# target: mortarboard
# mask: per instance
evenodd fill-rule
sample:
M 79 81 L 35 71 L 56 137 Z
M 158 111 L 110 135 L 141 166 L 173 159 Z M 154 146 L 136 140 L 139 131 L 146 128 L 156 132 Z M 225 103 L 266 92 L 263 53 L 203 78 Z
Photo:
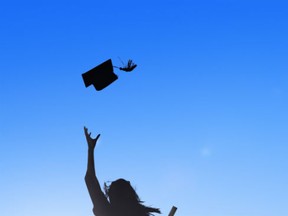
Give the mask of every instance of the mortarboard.
M 95 88 L 98 91 L 102 90 L 113 82 L 118 79 L 118 76 L 115 74 L 114 73 L 113 69 L 112 60 L 110 59 L 106 61 L 88 71 L 82 74 L 82 77 L 84 81 L 86 87 L 90 86 L 92 84 Z

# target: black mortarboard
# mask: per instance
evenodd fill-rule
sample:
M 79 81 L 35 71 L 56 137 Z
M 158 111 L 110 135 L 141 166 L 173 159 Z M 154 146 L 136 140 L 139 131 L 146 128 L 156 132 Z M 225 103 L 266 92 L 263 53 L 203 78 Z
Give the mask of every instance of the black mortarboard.
M 115 73 L 114 75 L 113 69 L 112 60 L 110 59 L 106 61 L 90 70 L 85 73 L 82 74 L 83 79 L 86 87 L 90 86 L 92 83 L 95 88 L 95 89 L 99 91 L 106 87 L 119 78 L 118 77 Z

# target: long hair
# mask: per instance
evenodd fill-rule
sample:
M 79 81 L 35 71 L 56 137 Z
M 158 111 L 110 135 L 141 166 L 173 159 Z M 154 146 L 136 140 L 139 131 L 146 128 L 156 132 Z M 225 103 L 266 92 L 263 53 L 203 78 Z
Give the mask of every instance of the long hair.
M 154 212 L 155 213 L 161 213 L 159 209 L 158 208 L 148 207 L 144 205 L 143 204 L 133 187 L 131 186 L 130 182 L 123 179 L 119 179 L 117 180 L 112 182 L 109 187 L 105 182 L 104 186 L 104 190 L 107 198 L 108 198 L 112 208 L 119 214 L 122 215 L 145 216 L 152 216 Z

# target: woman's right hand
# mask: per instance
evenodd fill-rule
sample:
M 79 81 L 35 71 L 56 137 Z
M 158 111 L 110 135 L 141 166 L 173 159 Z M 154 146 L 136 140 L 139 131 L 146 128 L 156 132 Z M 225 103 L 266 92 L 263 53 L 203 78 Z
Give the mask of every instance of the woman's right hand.
M 88 146 L 90 149 L 94 149 L 96 145 L 97 141 L 100 136 L 100 134 L 97 135 L 95 139 L 91 138 L 91 133 L 92 132 L 88 133 L 88 127 L 87 129 L 84 125 L 84 131 L 86 138 Z

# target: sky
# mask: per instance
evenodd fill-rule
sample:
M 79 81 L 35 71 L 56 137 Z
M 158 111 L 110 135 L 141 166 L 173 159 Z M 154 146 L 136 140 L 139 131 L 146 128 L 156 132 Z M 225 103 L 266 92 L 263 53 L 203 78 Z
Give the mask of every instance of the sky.
M 288 25 L 288 2 L 277 0 L 190 0 L 102 1 L 17 0 L 0 2 L 0 174 L 0 214 L 7 216 L 64 216 L 93 215 L 91 202 L 84 180 L 87 158 L 87 145 L 82 127 L 87 126 L 93 138 L 100 132 L 101 136 L 95 150 L 95 163 L 97 175 L 101 184 L 121 178 L 129 180 L 146 205 L 160 208 L 163 215 L 167 215 L 174 204 L 178 209 L 175 216 L 288 216 L 288 156 L 288 99 Z M 85 88 L 81 74 L 111 58 L 114 66 L 122 66 L 121 61 L 132 59 L 138 66 L 133 72 L 129 73 L 114 69 L 119 79 L 101 91 L 95 91 L 93 86 Z

